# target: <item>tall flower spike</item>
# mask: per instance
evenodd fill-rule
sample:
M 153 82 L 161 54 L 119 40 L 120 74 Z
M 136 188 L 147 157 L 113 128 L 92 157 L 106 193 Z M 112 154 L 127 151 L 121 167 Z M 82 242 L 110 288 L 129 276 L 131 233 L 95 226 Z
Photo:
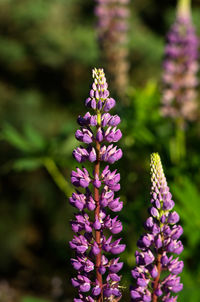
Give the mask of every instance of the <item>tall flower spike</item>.
M 96 0 L 97 4 L 95 9 L 95 13 L 98 19 L 97 24 L 97 30 L 99 42 L 101 50 L 101 55 L 111 79 L 111 83 L 119 96 L 123 96 L 128 83 L 128 71 L 129 67 L 127 59 L 128 52 L 126 47 L 127 41 L 128 22 L 129 12 L 128 6 L 129 0 Z
M 186 121 L 195 120 L 197 111 L 196 91 L 196 87 L 198 83 L 197 77 L 198 65 L 198 53 L 199 41 L 196 35 L 194 27 L 192 23 L 190 9 L 190 0 L 179 0 L 177 10 L 177 14 L 175 22 L 172 26 L 170 31 L 167 36 L 167 42 L 165 50 L 165 57 L 163 67 L 164 67 L 163 74 L 163 88 L 162 107 L 161 109 L 163 116 L 169 117 L 181 120 L 183 125 Z
M 136 266 L 132 271 L 132 275 L 135 280 L 136 284 L 131 290 L 131 297 L 132 301 L 137 301 L 154 302 L 158 301 L 173 302 L 177 301 L 177 298 L 172 295 L 182 290 L 183 286 L 180 282 L 180 277 L 176 275 L 181 274 L 183 267 L 183 261 L 179 261 L 178 257 L 174 258 L 173 253 L 178 255 L 183 251 L 183 246 L 179 238 L 183 232 L 182 226 L 176 224 L 179 220 L 179 215 L 173 210 L 174 204 L 163 170 L 160 157 L 157 153 L 151 154 L 151 203 L 152 205 L 149 209 L 150 217 L 148 217 L 145 223 L 146 232 L 139 238 L 137 245 L 140 251 L 136 251 Z
M 70 247 L 75 251 L 75 258 L 71 259 L 71 263 L 77 272 L 77 276 L 72 279 L 72 285 L 78 289 L 78 298 L 74 298 L 74 302 L 87 302 L 118 301 L 121 299 L 121 293 L 119 289 L 119 283 L 121 278 L 118 274 L 124 264 L 119 261 L 119 257 L 115 258 L 109 257 L 109 261 L 105 255 L 104 252 L 116 255 L 124 251 L 125 245 L 121 243 L 121 239 L 113 240 L 112 235 L 108 238 L 104 235 L 104 230 L 109 230 L 114 235 L 120 233 L 122 229 L 122 225 L 117 216 L 113 218 L 106 214 L 106 206 L 113 212 L 118 212 L 122 209 L 123 203 L 119 199 L 114 197 L 115 193 L 120 189 L 120 174 L 115 170 L 110 172 L 109 165 L 103 168 L 99 165 L 103 162 L 110 164 L 114 163 L 122 157 L 122 150 L 117 148 L 113 143 L 119 141 L 122 135 L 121 130 L 116 128 L 120 121 L 119 116 L 108 113 L 115 105 L 115 100 L 109 96 L 108 86 L 106 80 L 103 69 L 95 69 L 93 71 L 93 77 L 94 81 L 90 93 L 90 97 L 86 99 L 85 106 L 94 111 L 94 116 L 87 112 L 83 117 L 79 116 L 78 121 L 80 129 L 76 131 L 75 137 L 81 142 L 86 143 L 87 147 L 80 146 L 72 152 L 74 157 L 79 163 L 89 161 L 93 167 L 93 174 L 89 173 L 85 167 L 77 169 L 71 173 L 71 182 L 76 187 L 81 187 L 81 192 L 77 190 L 69 200 L 72 205 L 79 210 L 71 224 L 73 230 L 76 234 L 70 243 Z

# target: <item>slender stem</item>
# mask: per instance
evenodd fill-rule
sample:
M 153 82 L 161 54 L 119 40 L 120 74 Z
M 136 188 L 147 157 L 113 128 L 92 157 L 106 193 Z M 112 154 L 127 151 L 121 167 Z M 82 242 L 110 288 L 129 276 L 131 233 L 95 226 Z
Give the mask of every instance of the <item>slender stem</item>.
M 170 153 L 171 159 L 174 164 L 178 164 L 179 162 L 185 158 L 186 154 L 186 139 L 184 125 L 184 120 L 182 119 L 176 119 L 175 122 L 174 126 L 175 128 L 175 133 L 170 143 Z
M 70 196 L 73 191 L 71 187 L 58 168 L 55 163 L 52 159 L 48 157 L 43 159 L 43 164 L 48 172 L 51 176 L 54 181 L 61 191 L 63 191 L 66 196 Z
M 176 122 L 176 140 L 177 148 L 179 159 L 180 160 L 184 158 L 186 154 L 185 138 L 184 121 L 183 119 L 178 119 Z
M 157 302 L 158 297 L 155 293 L 156 289 L 157 290 L 159 282 L 162 269 L 161 259 L 162 255 L 162 254 L 159 253 L 157 259 L 157 266 L 158 274 L 154 281 L 153 290 L 152 298 L 152 302 Z
M 95 263 L 96 269 L 96 277 L 100 285 L 101 289 L 101 293 L 97 301 L 98 302 L 103 302 L 103 294 L 102 287 L 103 285 L 102 280 L 102 276 L 99 271 L 99 268 L 101 264 L 101 230 L 96 230 L 95 233 L 95 240 L 99 247 L 100 251 L 98 255 L 96 255 Z M 99 178 L 100 170 L 100 144 L 97 140 L 96 143 L 96 149 L 97 159 L 95 163 L 94 172 L 94 174 L 98 176 Z M 100 212 L 99 193 L 99 189 L 95 187 L 94 190 L 94 199 L 96 203 L 95 213 L 95 217 L 98 217 L 99 221 L 100 219 Z M 97 132 L 101 125 L 101 115 L 97 113 L 97 124 L 98 122 L 97 128 Z

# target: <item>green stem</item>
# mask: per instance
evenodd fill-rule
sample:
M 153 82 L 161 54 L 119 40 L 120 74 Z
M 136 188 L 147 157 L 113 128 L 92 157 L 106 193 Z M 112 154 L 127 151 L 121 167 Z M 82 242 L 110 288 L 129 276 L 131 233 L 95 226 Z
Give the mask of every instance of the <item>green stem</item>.
M 174 164 L 178 164 L 181 160 L 185 158 L 186 152 L 186 140 L 185 136 L 184 123 L 183 119 L 177 119 L 175 122 L 175 136 L 171 139 L 170 146 L 170 151 L 171 159 Z
M 176 145 L 178 157 L 178 160 L 180 160 L 184 158 L 186 154 L 185 138 L 185 134 L 183 121 L 182 119 L 178 119 L 176 122 Z
M 191 13 L 191 0 L 179 0 L 177 6 L 177 16 L 184 17 L 190 17 Z
M 70 196 L 72 192 L 72 188 L 71 187 L 58 168 L 55 163 L 52 159 L 48 157 L 43 159 L 43 164 L 46 169 L 54 181 L 61 191 L 63 191 L 66 196 Z

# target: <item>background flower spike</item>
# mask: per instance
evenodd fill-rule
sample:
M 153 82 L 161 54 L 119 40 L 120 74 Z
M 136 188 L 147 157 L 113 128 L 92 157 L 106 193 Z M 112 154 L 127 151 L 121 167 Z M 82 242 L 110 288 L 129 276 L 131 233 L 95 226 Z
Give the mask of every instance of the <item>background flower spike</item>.
M 186 127 L 189 122 L 197 120 L 199 115 L 198 111 L 197 92 L 198 80 L 197 73 L 199 69 L 199 64 L 198 60 L 199 56 L 199 39 L 196 33 L 195 28 L 192 22 L 191 13 L 191 0 L 178 0 L 177 12 L 175 21 L 170 30 L 167 36 L 167 41 L 165 49 L 165 55 L 163 65 L 163 72 L 162 79 L 163 85 L 161 111 L 162 115 L 171 119 L 174 125 L 174 137 L 170 141 L 170 154 L 172 162 L 177 163 L 181 161 L 186 155 Z
M 181 119 L 183 124 L 188 121 L 195 120 L 197 117 L 197 90 L 196 88 L 198 83 L 197 72 L 199 68 L 198 61 L 198 56 L 199 40 L 196 34 L 192 21 L 190 7 L 190 0 L 180 0 L 178 3 L 176 18 L 167 36 L 167 43 L 165 49 L 165 57 L 163 65 L 163 86 L 162 109 L 162 114 L 173 119 Z
M 97 17 L 97 32 L 99 44 L 101 52 L 101 57 L 110 78 L 111 82 L 111 87 L 116 91 L 117 95 L 121 97 L 123 102 L 125 100 L 126 90 L 129 83 L 128 76 L 129 69 L 128 54 L 128 47 L 127 49 L 128 41 L 129 17 L 130 14 L 129 5 L 130 0 L 95 0 L 96 4 L 95 9 L 95 14 Z

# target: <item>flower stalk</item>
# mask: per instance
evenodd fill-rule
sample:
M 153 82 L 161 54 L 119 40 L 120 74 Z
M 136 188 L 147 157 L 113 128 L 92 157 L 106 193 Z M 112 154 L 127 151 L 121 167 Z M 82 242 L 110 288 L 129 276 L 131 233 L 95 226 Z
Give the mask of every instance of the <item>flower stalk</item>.
M 162 269 L 162 266 L 161 261 L 162 255 L 163 254 L 159 253 L 156 261 L 156 268 L 158 273 L 157 276 L 154 281 L 153 286 L 153 291 L 152 300 L 153 302 L 157 302 L 158 296 L 156 294 L 157 289 L 158 289 L 160 278 L 161 273 Z
M 99 253 L 96 256 L 95 262 L 96 270 L 96 277 L 99 283 L 100 289 L 101 287 L 101 292 L 99 298 L 98 297 L 98 302 L 102 302 L 103 300 L 103 293 L 102 289 L 103 285 L 102 280 L 102 276 L 100 272 L 99 273 L 99 268 L 101 265 L 101 251 L 102 253 L 101 244 L 101 231 L 99 230 L 95 230 L 95 239 L 99 249 Z M 96 204 L 95 213 L 95 217 L 98 217 L 99 222 L 101 220 L 100 215 L 100 211 L 99 192 L 99 188 L 95 187 L 94 190 L 94 199 Z M 97 140 L 96 143 L 96 149 L 97 159 L 95 164 L 94 173 L 99 179 L 100 165 L 100 144 Z M 99 113 L 97 113 L 97 133 L 100 129 L 101 125 L 101 114 Z

